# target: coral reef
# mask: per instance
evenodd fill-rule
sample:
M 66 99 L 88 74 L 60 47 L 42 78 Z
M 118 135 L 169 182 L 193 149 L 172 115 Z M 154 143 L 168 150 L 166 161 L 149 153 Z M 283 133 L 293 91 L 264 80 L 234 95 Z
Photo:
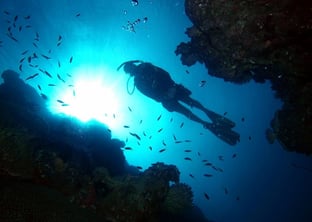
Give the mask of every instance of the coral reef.
M 247 1 L 235 0 L 231 1 L 207 0 L 185 0 L 185 7 L 186 13 L 194 25 L 187 29 L 186 33 L 192 39 L 186 43 L 182 42 L 177 47 L 175 53 L 181 56 L 181 60 L 184 65 L 191 66 L 197 62 L 205 64 L 211 75 L 239 84 L 253 80 L 260 83 L 270 79 L 272 85 L 272 89 L 276 91 L 276 96 L 284 100 L 284 106 L 274 118 L 279 118 L 280 126 L 279 132 L 275 133 L 276 137 L 284 146 L 288 150 L 311 154 L 312 141 L 310 136 L 312 132 L 311 99 L 312 95 L 311 78 L 311 70 L 312 51 L 308 46 L 312 45 L 312 36 L 311 3 L 306 1 L 299 1 L 289 0 L 281 2 L 276 0 L 269 1 L 263 0 Z
M 50 114 L 46 109 L 43 99 L 34 92 L 33 88 L 21 81 L 16 73 L 12 71 L 5 71 L 5 81 L 0 87 L 0 102 L 1 106 L 0 121 L 0 203 L 0 221 L 116 221 L 120 222 L 163 221 L 169 217 L 163 216 L 165 212 L 171 212 L 170 218 L 176 220 L 175 213 L 182 210 L 186 212 L 193 210 L 192 195 L 191 189 L 186 184 L 179 184 L 179 177 L 180 173 L 176 166 L 162 163 L 156 163 L 140 174 L 137 170 L 134 175 L 126 170 L 127 164 L 121 148 L 124 146 L 124 142 L 112 138 L 109 130 L 103 125 L 95 121 L 84 124 L 74 119 Z M 29 109 L 27 101 L 37 101 L 39 108 Z M 206 221 L 204 217 L 199 214 L 202 221 Z M 176 184 L 170 187 L 170 182 Z
M 191 189 L 188 185 L 181 183 L 180 184 L 176 184 L 170 187 L 170 188 L 163 205 L 165 211 L 172 214 L 179 214 L 183 212 L 186 209 L 192 208 L 193 198 L 193 193 Z

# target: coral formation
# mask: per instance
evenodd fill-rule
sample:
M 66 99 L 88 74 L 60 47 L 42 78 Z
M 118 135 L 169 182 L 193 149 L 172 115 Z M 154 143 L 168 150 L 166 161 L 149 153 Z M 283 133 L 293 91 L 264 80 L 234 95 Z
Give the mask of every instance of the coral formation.
M 0 121 L 0 177 L 1 181 L 0 216 L 0 221 L 122 221 L 164 221 L 166 217 L 160 218 L 164 211 L 173 212 L 173 220 L 176 220 L 174 213 L 183 209 L 187 212 L 187 207 L 192 206 L 192 192 L 187 185 L 179 185 L 179 177 L 180 173 L 176 166 L 162 163 L 155 163 L 145 171 L 141 173 L 131 174 L 126 169 L 127 164 L 121 148 L 125 143 L 112 138 L 109 129 L 94 120 L 85 125 L 74 119 L 50 114 L 45 108 L 44 103 L 33 92 L 33 88 L 21 81 L 16 73 L 12 71 L 5 71 L 6 80 L 0 87 L 0 102 L 1 106 Z M 28 105 L 25 101 L 39 99 L 40 109 L 27 109 Z M 176 183 L 170 188 L 170 182 Z M 15 98 L 14 102 L 8 98 Z M 203 216 L 201 221 L 206 221 Z
M 270 1 L 257 0 L 253 1 L 242 1 L 238 0 L 228 1 L 213 0 L 209 1 L 201 0 L 185 0 L 185 7 L 186 13 L 194 25 L 187 29 L 186 33 L 192 39 L 186 43 L 182 42 L 177 47 L 175 53 L 181 56 L 181 60 L 184 65 L 191 66 L 197 62 L 202 63 L 208 68 L 209 74 L 235 83 L 244 83 L 253 80 L 260 83 L 270 79 L 272 85 L 272 89 L 276 91 L 276 96 L 284 100 L 284 106 L 277 117 L 281 127 L 276 137 L 288 150 L 311 154 L 312 140 L 311 142 L 312 125 L 311 100 L 312 96 L 311 77 L 311 69 L 312 51 L 308 46 L 312 45 L 312 37 L 311 32 L 312 22 L 310 14 L 311 4 L 308 2 L 289 0 L 281 2 L 276 0 Z

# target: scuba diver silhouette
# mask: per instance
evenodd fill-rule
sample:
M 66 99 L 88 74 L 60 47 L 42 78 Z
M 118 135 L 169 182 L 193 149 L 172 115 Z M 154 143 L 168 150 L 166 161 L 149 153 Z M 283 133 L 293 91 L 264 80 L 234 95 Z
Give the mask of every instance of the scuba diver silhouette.
M 234 145 L 240 140 L 240 135 L 231 129 L 235 126 L 234 122 L 206 108 L 199 102 L 190 97 L 191 91 L 184 87 L 183 85 L 175 83 L 171 78 L 168 72 L 152 64 L 138 60 L 132 60 L 123 63 L 117 68 L 117 72 L 122 66 L 124 68 L 124 72 L 131 75 L 129 76 L 128 83 L 131 77 L 134 77 L 134 87 L 131 93 L 127 87 L 129 95 L 134 92 L 135 87 L 142 93 L 158 102 L 162 103 L 163 107 L 167 109 L 170 113 L 174 111 L 184 115 L 190 119 L 203 125 L 204 128 L 208 129 L 219 138 L 230 145 Z M 179 100 L 192 108 L 195 107 L 204 112 L 210 119 L 213 123 L 206 122 L 194 114 L 189 109 L 182 105 Z

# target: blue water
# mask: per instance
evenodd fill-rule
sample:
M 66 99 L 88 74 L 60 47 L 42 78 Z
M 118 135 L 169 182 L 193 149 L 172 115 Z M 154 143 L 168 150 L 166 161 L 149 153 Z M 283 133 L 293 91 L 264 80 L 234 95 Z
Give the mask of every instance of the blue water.
M 199 206 L 209 219 L 216 221 L 311 221 L 312 215 L 312 173 L 306 170 L 292 167 L 291 163 L 312 169 L 311 158 L 298 154 L 286 152 L 278 142 L 272 145 L 266 141 L 265 133 L 275 112 L 282 106 L 282 102 L 275 98 L 269 82 L 262 84 L 250 83 L 243 85 L 235 85 L 207 75 L 207 71 L 201 63 L 191 67 L 184 67 L 173 51 L 180 42 L 189 40 L 185 33 L 186 28 L 192 25 L 185 14 L 183 0 L 139 1 L 139 6 L 132 6 L 131 1 L 90 0 L 86 1 L 68 0 L 27 0 L 1 0 L 0 5 L 1 10 L 0 25 L 0 70 L 11 69 L 18 71 L 23 79 L 39 71 L 24 64 L 19 72 L 19 60 L 23 57 L 21 53 L 28 49 L 27 55 L 35 52 L 49 56 L 52 59 L 39 58 L 34 62 L 53 75 L 53 80 L 43 74 L 27 82 L 38 90 L 38 84 L 49 98 L 48 106 L 51 112 L 74 116 L 86 121 L 91 118 L 96 118 L 110 127 L 113 137 L 125 141 L 134 150 L 124 151 L 128 163 L 145 168 L 158 161 L 177 165 L 181 173 L 180 179 L 191 186 L 194 192 L 194 203 Z M 234 147 L 227 145 L 201 126 L 176 113 L 169 113 L 158 103 L 144 96 L 137 89 L 132 96 L 127 93 L 127 83 L 128 77 L 121 69 L 118 73 L 116 69 L 123 61 L 138 59 L 152 63 L 168 71 L 177 83 L 181 83 L 192 91 L 192 97 L 208 108 L 220 114 L 227 112 L 227 117 L 236 122 L 235 130 L 241 134 L 241 142 Z M 11 30 L 18 42 L 11 39 L 6 35 L 9 24 L 6 20 L 13 21 L 17 14 L 16 27 Z M 203 164 L 205 158 L 224 171 L 217 172 Z M 134 23 L 137 19 L 141 20 L 134 25 L 134 32 L 124 29 L 128 22 Z M 132 132 L 142 135 L 146 133 L 138 144 L 136 139 L 128 134 Z M 191 143 L 174 144 L 173 135 L 179 140 L 191 140 Z M 64 107 L 55 100 L 64 100 L 69 106 Z M 207 80 L 205 87 L 198 87 L 201 80 Z M 65 83 L 56 78 L 57 73 L 64 79 Z M 206 118 L 201 112 L 194 110 L 201 118 Z M 204 173 L 213 174 L 211 178 L 203 177 Z M 211 196 L 208 201 L 204 196 L 204 192 Z M 130 79 L 129 85 L 130 91 L 134 85 Z M 191 153 L 185 153 L 184 149 L 192 149 Z M 190 157 L 193 161 L 185 161 L 184 157 Z M 158 151 L 166 147 L 165 153 Z M 35 40 L 37 31 L 39 40 Z M 47 84 L 56 84 L 53 88 Z M 235 152 L 237 158 L 231 158 Z M 70 83 L 76 87 L 68 87 Z M 131 128 L 123 128 L 125 124 Z M 223 161 L 218 158 L 223 155 Z M 68 62 L 72 56 L 72 63 Z M 10 13 L 5 15 L 4 10 Z M 180 128 L 181 122 L 185 125 Z M 37 48 L 32 44 L 36 42 Z M 161 115 L 160 121 L 156 119 Z M 29 19 L 23 18 L 30 15 Z M 163 127 L 161 132 L 156 132 Z

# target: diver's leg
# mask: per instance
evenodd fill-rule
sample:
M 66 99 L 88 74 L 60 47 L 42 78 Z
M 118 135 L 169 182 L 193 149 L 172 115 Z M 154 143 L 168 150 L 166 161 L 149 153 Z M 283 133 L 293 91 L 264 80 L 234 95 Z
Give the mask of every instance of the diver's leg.
M 229 119 L 210 110 L 206 108 L 199 102 L 193 99 L 188 96 L 188 97 L 181 98 L 181 101 L 192 107 L 195 107 L 203 111 L 212 121 L 218 125 L 225 125 L 232 128 L 233 127 L 235 126 L 235 123 Z
M 200 123 L 204 126 L 208 123 L 207 122 L 201 119 L 194 114 L 192 112 L 177 101 L 170 101 L 166 102 L 163 102 L 162 104 L 167 110 L 171 112 L 174 111 L 179 113 L 182 114 L 187 117 L 193 121 Z

